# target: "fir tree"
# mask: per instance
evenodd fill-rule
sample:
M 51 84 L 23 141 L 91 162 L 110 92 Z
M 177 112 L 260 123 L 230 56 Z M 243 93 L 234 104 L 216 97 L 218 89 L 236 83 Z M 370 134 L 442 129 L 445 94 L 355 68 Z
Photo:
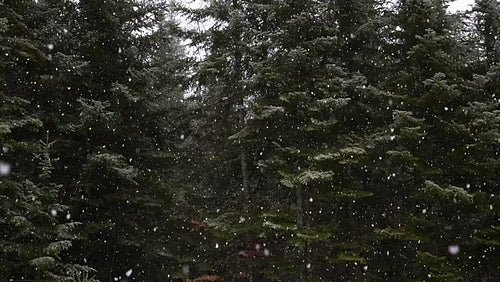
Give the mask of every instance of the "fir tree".
M 39 42 L 34 39 L 35 30 L 28 25 L 31 18 L 28 12 L 32 7 L 30 2 L 19 1 L 14 4 L 8 3 L 0 4 L 1 21 L 0 38 L 2 52 L 1 63 L 1 103 L 0 142 L 3 148 L 1 165 L 2 169 L 0 188 L 2 206 L 1 213 L 1 279 L 45 279 L 61 281 L 69 281 L 81 274 L 94 272 L 91 268 L 81 265 L 71 264 L 66 255 L 75 238 L 75 228 L 79 223 L 71 220 L 68 206 L 62 204 L 59 194 L 62 186 L 53 182 L 52 173 L 54 160 L 50 154 L 53 143 L 48 140 L 36 142 L 41 136 L 43 125 L 36 112 L 31 106 L 38 91 L 40 76 L 44 74 L 49 61 Z
M 350 201 L 361 200 L 372 195 L 355 176 L 363 175 L 362 164 L 368 145 L 361 132 L 377 129 L 372 123 L 387 119 L 387 113 L 375 114 L 375 110 L 387 101 L 387 96 L 369 85 L 362 75 L 344 72 L 340 66 L 344 61 L 337 59 L 335 51 L 341 43 L 335 39 L 338 33 L 333 15 L 338 7 L 325 2 L 317 3 L 303 1 L 299 3 L 253 3 L 239 2 L 239 20 L 245 27 L 239 38 L 253 48 L 243 49 L 246 79 L 242 81 L 248 109 L 242 129 L 228 139 L 251 149 L 252 161 L 247 165 L 255 178 L 249 197 L 250 205 L 247 213 L 223 211 L 215 220 L 207 220 L 209 228 L 237 235 L 241 240 L 239 253 L 246 265 L 236 265 L 234 276 L 241 272 L 254 279 L 293 279 L 351 277 L 352 271 L 359 273 L 363 271 L 359 264 L 365 262 L 363 242 L 350 243 L 347 238 L 361 235 L 361 230 L 353 230 L 356 221 L 364 221 L 364 215 L 345 216 L 349 211 Z M 227 240 L 234 253 L 238 243 L 233 236 Z M 212 92 L 209 87 L 208 98 L 225 93 L 239 94 L 240 92 Z M 216 84 L 227 85 L 231 80 L 217 77 Z M 328 266 L 333 263 L 341 268 L 337 277 L 333 268 Z M 233 65 L 229 65 L 223 73 L 231 73 Z
M 169 177 L 176 159 L 176 147 L 179 143 L 178 118 L 184 107 L 181 103 L 183 77 L 182 54 L 172 30 L 174 26 L 166 19 L 167 8 L 165 3 L 144 3 L 140 1 L 89 1 L 75 3 L 64 1 L 38 1 L 43 16 L 39 18 L 39 24 L 45 26 L 41 38 L 49 46 L 53 64 L 48 75 L 43 77 L 43 99 L 38 100 L 42 110 L 41 117 L 57 140 L 54 147 L 58 162 L 53 172 L 65 185 L 64 198 L 70 203 L 72 216 L 83 223 L 80 232 L 81 237 L 70 250 L 74 261 L 85 261 L 97 269 L 97 279 L 106 280 L 129 276 L 134 279 L 149 280 L 165 279 L 181 271 L 182 244 L 174 234 L 182 231 L 187 224 L 175 217 L 172 195 L 179 192 L 172 187 L 175 180 Z
M 463 116 L 467 109 L 466 102 L 475 99 L 467 77 L 460 77 L 460 71 L 466 68 L 459 59 L 465 47 L 458 42 L 452 16 L 445 14 L 446 3 L 442 1 L 401 1 L 396 18 L 399 39 L 392 41 L 401 43 L 394 53 L 399 55 L 400 66 L 398 76 L 389 87 L 397 96 L 395 103 L 394 121 L 388 134 L 393 142 L 389 147 L 383 146 L 379 150 L 387 152 L 376 165 L 377 178 L 384 179 L 389 188 L 378 201 L 390 199 L 390 206 L 381 212 L 385 219 L 379 223 L 386 228 L 378 229 L 378 252 L 382 255 L 377 260 L 383 261 L 383 273 L 386 278 L 402 277 L 401 269 L 405 269 L 408 279 L 433 279 L 455 280 L 470 279 L 477 266 L 467 262 L 466 256 L 475 254 L 474 233 L 486 227 L 492 218 L 487 203 L 490 199 L 480 190 L 474 189 L 469 182 L 474 178 L 460 168 L 461 164 L 468 164 L 470 128 Z M 487 277 L 491 278 L 491 272 L 487 272 Z M 489 179 L 483 175 L 482 180 Z

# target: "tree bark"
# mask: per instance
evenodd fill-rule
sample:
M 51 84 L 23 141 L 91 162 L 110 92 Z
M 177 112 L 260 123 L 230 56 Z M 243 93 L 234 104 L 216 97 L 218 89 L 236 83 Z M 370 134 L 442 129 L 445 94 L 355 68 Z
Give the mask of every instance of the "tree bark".
M 242 150 L 240 154 L 241 176 L 242 174 L 242 192 L 241 190 L 243 202 L 244 205 L 248 204 L 249 196 L 249 192 L 248 190 L 249 186 L 248 181 L 249 183 L 248 177 L 249 179 L 247 165 L 246 153 L 243 146 L 242 146 Z
M 296 199 L 297 211 L 296 219 L 297 227 L 300 231 L 304 226 L 304 211 L 303 202 L 304 204 L 303 197 L 303 187 L 299 185 L 296 190 Z M 307 271 L 305 263 L 307 249 L 305 245 L 299 248 L 299 256 L 303 258 L 302 264 L 304 264 L 300 267 L 299 280 L 301 282 L 305 282 L 307 278 L 307 274 L 306 271 Z

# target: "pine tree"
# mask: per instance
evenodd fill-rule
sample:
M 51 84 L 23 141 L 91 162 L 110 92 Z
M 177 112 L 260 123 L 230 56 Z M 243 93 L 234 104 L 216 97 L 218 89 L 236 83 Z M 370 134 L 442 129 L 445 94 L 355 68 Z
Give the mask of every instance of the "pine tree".
M 204 242 L 198 248 L 200 255 L 198 262 L 192 264 L 192 278 L 206 274 L 222 274 L 229 280 L 244 274 L 250 279 L 259 279 L 251 274 L 252 263 L 247 260 L 238 258 L 238 253 L 242 252 L 258 238 L 254 223 L 246 220 L 252 217 L 252 210 L 259 204 L 255 188 L 261 180 L 257 169 L 253 166 L 254 150 L 250 144 L 229 138 L 240 130 L 245 125 L 249 98 L 252 94 L 249 89 L 247 80 L 251 77 L 251 63 L 255 55 L 250 45 L 259 36 L 256 27 L 261 7 L 265 1 L 212 1 L 206 8 L 196 9 L 179 8 L 186 16 L 195 22 L 202 23 L 208 19 L 214 22 L 214 26 L 204 32 L 189 32 L 188 34 L 194 45 L 200 45 L 207 49 L 207 56 L 196 65 L 195 86 L 197 96 L 191 97 L 199 112 L 193 133 L 194 143 L 190 149 L 194 153 L 190 159 L 192 164 L 198 168 L 196 188 L 192 190 L 189 196 L 190 202 L 198 208 L 193 211 L 193 220 L 206 226 L 198 238 Z M 206 265 L 210 266 L 210 271 L 201 271 Z
M 446 0 L 356 1 L 272 1 L 224 0 L 207 2 L 201 9 L 191 9 L 161 1 L 79 0 L 5 0 L 0 3 L 0 263 L 0 280 L 98 281 L 115 280 L 163 281 L 167 280 L 304 281 L 383 280 L 500 281 L 498 208 L 500 133 L 498 42 L 500 23 L 498 0 L 477 0 L 472 12 L 448 14 Z M 176 11 L 206 30 L 181 30 L 176 23 Z M 205 54 L 200 57 L 185 57 L 197 47 Z M 179 36 L 191 39 L 188 47 Z
M 500 33 L 500 13 L 498 1 L 494 0 L 480 0 L 475 3 L 473 10 L 475 14 L 474 21 L 481 38 L 481 46 L 485 56 L 486 62 L 488 65 L 497 64 L 500 56 L 498 36 Z
M 364 230 L 353 228 L 358 224 L 363 226 L 365 214 L 349 214 L 351 208 L 363 203 L 363 199 L 372 195 L 363 184 L 363 162 L 369 146 L 363 135 L 377 131 L 375 124 L 387 120 L 387 113 L 375 113 L 376 109 L 387 103 L 389 96 L 369 86 L 363 75 L 345 72 L 340 66 L 343 62 L 335 52 L 341 43 L 335 39 L 338 34 L 334 17 L 337 7 L 330 3 L 302 1 L 291 3 L 242 3 L 240 20 L 245 24 L 244 41 L 253 48 L 244 49 L 243 56 L 249 64 L 244 73 L 248 79 L 242 81 L 247 96 L 248 110 L 245 119 L 246 126 L 228 138 L 251 149 L 253 162 L 248 165 L 257 182 L 252 188 L 248 213 L 224 211 L 212 225 L 217 230 L 239 235 L 243 249 L 238 252 L 247 265 L 237 265 L 235 276 L 239 271 L 254 279 L 285 280 L 316 278 L 330 279 L 362 275 L 363 269 L 360 264 L 365 262 Z M 232 237 L 228 247 L 238 246 Z M 220 84 L 229 83 L 220 77 Z M 353 240 L 360 235 L 359 241 Z
M 70 221 L 70 214 L 63 216 L 70 208 L 62 203 L 59 194 L 62 185 L 54 183 L 52 178 L 53 162 L 50 153 L 53 143 L 48 140 L 37 142 L 36 139 L 41 137 L 43 125 L 37 113 L 31 106 L 38 89 L 38 84 L 49 63 L 47 56 L 34 36 L 35 30 L 29 27 L 30 15 L 26 12 L 33 8 L 30 2 L 18 1 L 14 3 L 0 3 L 0 16 L 1 22 L 0 33 L 2 54 L 0 59 L 1 70 L 0 141 L 2 148 L 0 192 L 2 205 L 1 212 L 1 271 L 0 279 L 47 279 L 61 281 L 69 281 L 81 274 L 94 272 L 88 267 L 69 263 L 66 254 L 76 236 L 74 231 L 79 222 Z
M 388 44 L 383 39 L 383 34 L 387 33 L 387 27 L 386 23 L 387 19 L 384 14 L 386 12 L 384 6 L 382 5 L 384 1 L 362 0 L 364 1 L 337 1 L 333 10 L 334 15 L 338 29 L 336 32 L 338 40 L 338 46 L 337 55 L 342 58 L 342 67 L 349 72 L 359 72 L 366 76 L 370 83 L 373 83 L 383 75 L 384 50 L 383 47 Z
M 406 279 L 429 279 L 453 280 L 471 279 L 478 266 L 468 261 L 467 256 L 472 257 L 479 253 L 474 242 L 475 233 L 492 223 L 492 212 L 488 210 L 488 203 L 494 199 L 469 184 L 474 178 L 459 167 L 468 165 L 471 141 L 470 125 L 464 117 L 468 102 L 474 99 L 475 94 L 469 77 L 461 75 L 463 70 L 468 68 L 464 63 L 465 46 L 459 41 L 453 16 L 446 14 L 446 1 L 401 1 L 395 16 L 396 43 L 394 51 L 398 65 L 390 72 L 397 76 L 389 78 L 388 89 L 396 94 L 394 120 L 387 135 L 393 142 L 389 147 L 381 144 L 380 151 L 385 153 L 375 165 L 376 178 L 383 179 L 387 188 L 378 201 L 390 199 L 390 207 L 385 207 L 381 212 L 385 220 L 381 220 L 376 245 L 378 254 L 373 262 L 377 271 L 381 271 L 386 279 L 401 277 L 401 269 L 405 269 Z M 493 279 L 492 272 L 487 271 L 483 279 Z M 484 262 L 491 262 L 490 255 L 483 254 Z M 489 178 L 485 175 L 481 175 L 482 182 Z
M 37 102 L 41 109 L 41 118 L 56 140 L 53 153 L 60 160 L 55 164 L 54 174 L 67 188 L 62 192 L 64 199 L 70 203 L 72 216 L 83 223 L 80 229 L 80 237 L 70 250 L 72 259 L 79 262 L 84 261 L 96 269 L 98 279 L 104 280 L 129 277 L 142 280 L 162 280 L 171 277 L 182 270 L 180 261 L 183 257 L 183 239 L 175 234 L 182 233 L 189 224 L 176 216 L 172 198 L 177 191 L 173 186 L 176 180 L 172 178 L 181 133 L 179 128 L 182 121 L 178 120 L 184 108 L 182 101 L 183 67 L 182 52 L 173 33 L 174 26 L 167 19 L 167 6 L 164 2 L 146 3 L 139 1 L 47 1 L 38 1 L 41 16 L 37 18 L 39 26 L 45 26 L 39 37 L 49 47 L 52 64 L 50 72 L 43 77 L 43 94 Z

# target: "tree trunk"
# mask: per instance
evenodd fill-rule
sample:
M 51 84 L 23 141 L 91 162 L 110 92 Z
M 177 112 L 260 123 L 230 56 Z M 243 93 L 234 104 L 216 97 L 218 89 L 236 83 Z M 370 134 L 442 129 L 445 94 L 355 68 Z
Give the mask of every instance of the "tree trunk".
M 299 185 L 296 190 L 296 194 L 297 214 L 296 219 L 297 227 L 300 231 L 304 226 L 304 217 L 303 196 L 303 187 Z M 304 282 L 305 282 L 307 277 L 306 272 L 307 271 L 305 263 L 306 253 L 307 249 L 306 246 L 301 246 L 299 249 L 299 256 L 303 258 L 304 261 L 300 262 L 303 264 L 300 268 L 299 279 L 299 281 Z
M 249 189 L 248 178 L 248 173 L 246 155 L 244 148 L 243 147 L 240 156 L 241 173 L 242 177 L 242 192 L 241 190 L 243 204 L 247 206 L 249 198 L 249 194 L 248 187 Z

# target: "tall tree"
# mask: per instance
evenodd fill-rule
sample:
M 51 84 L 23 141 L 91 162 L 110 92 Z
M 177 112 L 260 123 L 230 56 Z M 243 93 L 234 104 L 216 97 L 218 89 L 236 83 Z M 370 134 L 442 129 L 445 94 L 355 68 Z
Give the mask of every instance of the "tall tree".
M 183 62 L 177 39 L 173 34 L 174 25 L 168 21 L 167 5 L 163 2 L 148 3 L 141 1 L 37 1 L 43 15 L 37 24 L 45 27 L 40 37 L 50 48 L 52 66 L 49 73 L 43 77 L 42 86 L 43 96 L 38 97 L 37 102 L 42 110 L 41 118 L 57 141 L 54 146 L 55 156 L 59 159 L 53 173 L 65 184 L 64 197 L 71 205 L 72 216 L 83 223 L 80 233 L 81 237 L 71 250 L 74 261 L 85 261 L 97 269 L 97 278 L 104 281 L 129 277 L 142 280 L 158 280 L 167 279 L 182 269 L 179 260 L 183 255 L 181 239 L 174 234 L 183 230 L 186 224 L 176 219 L 172 200 L 174 179 L 169 176 L 175 161 L 176 147 L 179 142 L 179 113 L 182 109 Z
M 446 1 L 400 1 L 395 14 L 394 28 L 396 37 L 390 41 L 394 43 L 395 65 L 386 88 L 399 97 L 393 101 L 396 106 L 394 121 L 387 135 L 394 141 L 390 147 L 381 147 L 380 161 L 376 163 L 375 171 L 380 179 L 387 178 L 385 182 L 388 188 L 379 200 L 390 199 L 390 206 L 380 212 L 388 219 L 381 222 L 376 244 L 381 254 L 374 262 L 387 279 L 401 276 L 402 268 L 409 279 L 424 279 L 429 278 L 453 280 L 470 279 L 476 267 L 467 262 L 467 257 L 480 252 L 474 245 L 476 232 L 485 228 L 492 232 L 488 226 L 492 223 L 493 215 L 487 204 L 494 200 L 494 196 L 490 197 L 470 184 L 474 177 L 461 168 L 463 164 L 469 166 L 468 156 L 470 152 L 470 126 L 463 115 L 467 110 L 467 101 L 473 101 L 475 96 L 470 78 L 461 76 L 461 71 L 467 68 L 462 55 L 466 52 L 457 35 L 455 18 L 446 13 Z M 484 280 L 493 278 L 491 271 L 487 271 Z M 487 266 L 492 261 L 486 256 Z M 481 179 L 486 180 L 488 176 L 482 174 Z
M 50 63 L 46 48 L 36 40 L 37 26 L 32 25 L 34 4 L 31 0 L 0 3 L 0 46 L 2 53 L 0 60 L 0 95 L 1 99 L 0 110 L 0 143 L 2 144 L 0 193 L 1 197 L 1 230 L 0 256 L 1 268 L 0 280 L 13 280 L 46 279 L 62 281 L 71 281 L 80 277 L 89 275 L 93 270 L 87 267 L 69 263 L 66 253 L 76 238 L 74 231 L 79 222 L 72 221 L 69 207 L 63 204 L 59 193 L 63 188 L 52 175 L 54 158 L 51 157 L 53 143 L 48 132 L 44 139 L 43 126 L 35 102 L 40 90 L 41 77 L 47 73 Z
M 498 36 L 500 33 L 500 10 L 498 0 L 478 0 L 473 8 L 475 24 L 480 35 L 481 40 L 480 44 L 483 48 L 484 54 L 488 65 L 497 64 L 500 56 Z
M 241 273 L 252 279 L 292 279 L 305 280 L 309 277 L 328 279 L 361 275 L 363 269 L 358 265 L 364 261 L 365 250 L 363 239 L 353 244 L 350 236 L 363 236 L 363 231 L 354 229 L 355 224 L 365 221 L 364 214 L 349 215 L 349 209 L 361 199 L 372 195 L 363 184 L 363 161 L 368 145 L 363 135 L 377 130 L 375 123 L 384 122 L 390 114 L 374 111 L 386 104 L 389 96 L 370 86 L 362 75 L 346 72 L 340 67 L 350 59 L 340 60 L 337 51 L 343 43 L 335 38 L 341 33 L 335 16 L 341 7 L 328 2 L 299 1 L 273 2 L 266 1 L 254 2 L 239 1 L 237 8 L 230 9 L 215 2 L 205 10 L 218 17 L 233 15 L 238 17 L 220 30 L 210 30 L 231 48 L 237 43 L 244 63 L 241 93 L 222 90 L 234 83 L 229 75 L 236 71 L 232 59 L 233 53 L 221 47 L 211 51 L 204 62 L 202 71 L 211 71 L 206 100 L 221 97 L 231 106 L 214 114 L 230 115 L 243 104 L 246 118 L 230 128 L 234 135 L 224 137 L 251 150 L 247 167 L 252 173 L 248 208 L 247 212 L 222 209 L 215 219 L 207 219 L 208 227 L 227 234 L 226 245 L 218 254 L 232 258 L 238 252 L 240 260 L 235 261 L 234 275 Z M 236 43 L 231 35 L 236 21 L 245 27 L 239 31 Z M 340 270 L 336 273 L 329 263 L 336 263 Z M 223 119 L 218 121 L 227 127 L 233 124 Z M 220 56 L 229 54 L 231 59 L 223 60 Z M 356 23 L 348 27 L 346 22 L 346 29 L 355 29 Z
M 265 180 L 253 163 L 257 152 L 252 143 L 231 137 L 245 126 L 248 116 L 248 106 L 254 94 L 248 85 L 253 73 L 252 65 L 256 56 L 261 56 L 261 48 L 256 46 L 262 43 L 260 27 L 264 26 L 261 21 L 266 19 L 260 14 L 269 1 L 238 1 L 212 1 L 206 8 L 190 9 L 182 8 L 185 14 L 196 23 L 208 23 L 212 26 L 206 31 L 190 33 L 193 44 L 203 46 L 207 53 L 197 66 L 195 78 L 198 95 L 191 98 L 199 107 L 200 113 L 195 134 L 195 152 L 199 154 L 193 156 L 193 162 L 198 166 L 199 186 L 191 195 L 192 203 L 200 206 L 195 216 L 197 221 L 204 221 L 208 229 L 202 238 L 211 238 L 199 249 L 203 254 L 202 262 L 211 265 L 214 273 L 223 273 L 228 278 L 245 274 L 250 279 L 260 279 L 252 274 L 253 262 L 237 257 L 239 252 L 243 256 L 249 246 L 257 244 L 259 230 L 255 226 L 255 222 L 247 220 L 254 217 L 254 211 L 260 204 L 258 187 Z

